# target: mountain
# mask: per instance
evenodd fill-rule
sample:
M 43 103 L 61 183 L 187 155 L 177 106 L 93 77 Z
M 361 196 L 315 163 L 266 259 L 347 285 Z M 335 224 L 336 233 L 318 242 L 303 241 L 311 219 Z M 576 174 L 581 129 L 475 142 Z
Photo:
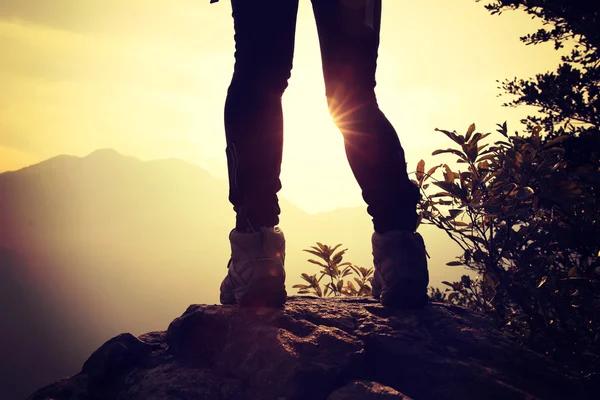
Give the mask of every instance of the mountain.
M 137 336 L 127 333 L 115 336 L 90 355 L 78 373 L 42 388 L 30 396 L 28 400 L 133 400 L 196 399 L 243 400 L 385 400 L 460 400 L 481 399 L 498 400 L 513 399 L 548 400 L 597 398 L 598 385 L 592 380 L 576 378 L 560 365 L 523 348 L 496 329 L 491 321 L 467 309 L 438 303 L 416 310 L 388 310 L 372 299 L 322 299 L 292 296 L 282 310 L 250 309 L 217 305 L 190 305 L 182 316 L 173 320 L 166 329 Z
M 234 223 L 234 213 L 227 199 L 228 185 L 197 166 L 175 159 L 144 161 L 103 148 L 85 157 L 61 155 L 23 169 L 0 174 L 0 305 L 0 325 L 6 338 L 0 341 L 3 371 L 0 375 L 0 398 L 20 398 L 36 388 L 63 376 L 73 374 L 88 354 L 109 338 L 125 330 L 137 334 L 160 329 L 189 303 L 218 303 L 218 287 L 225 273 L 229 250 L 228 235 Z M 301 251 L 318 241 L 328 244 L 342 243 L 348 250 L 345 260 L 364 266 L 372 266 L 370 243 L 372 227 L 365 207 L 342 209 L 311 216 L 282 198 L 281 226 L 287 238 L 286 262 L 288 293 L 295 293 L 291 286 L 299 281 L 300 272 L 318 273 L 316 266 L 306 262 L 310 254 Z M 421 231 L 428 245 L 432 285 L 458 277 L 462 271 L 443 267 L 452 258 L 448 238 L 425 225 Z

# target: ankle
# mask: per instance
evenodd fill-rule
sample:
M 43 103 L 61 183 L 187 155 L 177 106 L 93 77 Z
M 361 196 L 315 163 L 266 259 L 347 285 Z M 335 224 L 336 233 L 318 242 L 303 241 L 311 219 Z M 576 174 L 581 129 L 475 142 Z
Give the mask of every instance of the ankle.
M 239 233 L 256 233 L 260 232 L 263 228 L 270 229 L 274 229 L 274 226 L 260 226 L 255 229 L 251 227 L 243 226 L 239 227 L 235 226 L 235 231 Z

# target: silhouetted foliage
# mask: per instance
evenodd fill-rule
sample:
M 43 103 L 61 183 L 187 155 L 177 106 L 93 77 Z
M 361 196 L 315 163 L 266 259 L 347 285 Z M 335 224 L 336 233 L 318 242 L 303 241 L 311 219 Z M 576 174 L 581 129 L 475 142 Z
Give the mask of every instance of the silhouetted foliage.
M 565 48 L 565 44 L 573 45 L 570 54 L 560 57 L 562 61 L 555 72 L 548 72 L 536 75 L 535 79 L 519 79 L 505 80 L 501 86 L 507 93 L 517 97 L 504 106 L 530 105 L 538 109 L 542 116 L 529 116 L 524 121 L 530 133 L 535 126 L 542 126 L 546 136 L 543 140 L 550 140 L 566 133 L 571 135 L 584 137 L 592 133 L 597 134 L 600 120 L 600 2 L 585 0 L 498 0 L 484 6 L 493 14 L 499 14 L 508 9 L 522 9 L 533 17 L 540 19 L 551 28 L 543 28 L 519 38 L 525 43 L 534 45 L 547 42 L 554 42 L 555 49 Z
M 339 244 L 333 247 L 317 242 L 317 246 L 311 246 L 311 248 L 302 250 L 319 257 L 321 261 L 310 259 L 307 261 L 322 268 L 318 279 L 316 274 L 310 275 L 302 272 L 301 277 L 308 284 L 298 284 L 293 286 L 293 288 L 298 288 L 298 294 L 312 294 L 319 297 L 338 296 L 367 296 L 371 294 L 371 289 L 370 285 L 374 268 L 366 268 L 357 266 L 347 262 L 343 262 L 343 256 L 348 249 L 336 251 L 342 244 Z M 356 287 L 350 279 L 344 281 L 344 278 L 355 273 L 358 276 L 352 277 L 357 285 Z M 329 276 L 329 280 L 322 289 L 321 287 L 321 281 L 325 276 Z
M 475 132 L 475 124 L 471 125 L 464 135 L 444 130 L 438 130 L 454 141 L 454 148 L 438 150 L 432 154 L 452 153 L 458 157 L 457 163 L 465 165 L 463 170 L 453 171 L 448 164 L 436 165 L 425 172 L 425 162 L 421 160 L 417 166 L 415 182 L 425 194 L 419 206 L 421 221 L 442 228 L 463 250 L 463 255 L 446 264 L 450 266 L 465 266 L 479 274 L 476 280 L 464 275 L 460 282 L 443 282 L 450 288 L 445 291 L 430 289 L 432 295 L 454 304 L 464 306 L 489 315 L 502 327 L 536 350 L 568 362 L 576 362 L 580 367 L 600 363 L 594 351 L 600 343 L 600 258 L 600 213 L 589 181 L 597 180 L 599 164 L 570 169 L 561 144 L 570 137 L 565 134 L 543 144 L 538 126 L 527 136 L 509 135 L 505 122 L 497 131 L 501 138 L 492 144 L 480 142 L 491 134 Z M 431 184 L 442 190 L 432 194 L 427 192 Z M 442 179 L 436 179 L 433 174 L 442 170 Z
M 490 280 L 484 280 L 477 278 L 473 279 L 468 275 L 463 275 L 460 281 L 454 282 L 443 281 L 442 283 L 449 287 L 443 292 L 438 288 L 429 287 L 429 294 L 432 301 L 438 301 L 445 302 L 461 306 L 488 315 L 493 314 L 494 308 L 491 302 L 495 289 Z
M 524 36 L 522 40 L 528 43 L 538 43 L 550 41 L 554 41 L 556 49 L 560 48 L 565 40 L 572 38 L 577 39 L 581 44 L 600 49 L 600 32 L 598 28 L 600 24 L 600 3 L 587 0 L 495 0 L 484 7 L 493 14 L 500 14 L 505 10 L 522 8 L 534 18 L 538 18 L 551 25 L 553 30 L 542 28 L 535 33 Z
M 464 135 L 442 130 L 454 143 L 456 148 L 436 151 L 432 154 L 449 153 L 459 156 L 457 162 L 466 164 L 464 171 L 453 172 L 448 165 L 435 166 L 425 173 L 422 160 L 417 167 L 417 182 L 424 191 L 429 186 L 426 182 L 438 168 L 443 168 L 443 181 L 433 182 L 444 191 L 426 197 L 421 204 L 422 218 L 445 230 L 451 238 L 461 246 L 464 255 L 447 265 L 465 265 L 479 274 L 475 280 L 465 275 L 459 282 L 444 282 L 448 289 L 429 289 L 433 298 L 468 307 L 493 317 L 498 324 L 536 350 L 568 363 L 580 371 L 599 371 L 600 363 L 596 350 L 600 342 L 600 260 L 600 213 L 598 205 L 600 184 L 600 2 L 564 0 L 498 0 L 485 6 L 494 15 L 506 10 L 521 8 L 550 27 L 520 38 L 527 44 L 554 42 L 555 50 L 573 44 L 570 54 L 562 57 L 556 72 L 539 73 L 534 79 L 516 79 L 504 81 L 502 87 L 506 93 L 517 97 L 504 105 L 514 107 L 522 105 L 534 106 L 540 115 L 525 118 L 525 136 L 509 135 L 506 123 L 497 126 L 503 138 L 492 145 L 478 143 L 489 134 L 476 133 L 473 124 Z

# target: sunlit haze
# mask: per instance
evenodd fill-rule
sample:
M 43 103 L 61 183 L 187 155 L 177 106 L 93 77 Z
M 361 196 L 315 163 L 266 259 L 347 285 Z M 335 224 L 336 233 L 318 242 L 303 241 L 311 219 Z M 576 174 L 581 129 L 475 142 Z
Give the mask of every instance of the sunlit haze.
M 0 171 L 14 170 L 60 154 L 84 156 L 99 148 L 110 148 L 143 160 L 176 157 L 201 166 L 220 178 L 226 178 L 223 106 L 233 67 L 233 28 L 230 3 L 224 0 L 211 6 L 207 0 L 52 1 L 10 0 L 0 3 L 0 45 L 4 55 L 0 68 Z M 450 144 L 434 128 L 465 130 L 474 121 L 481 131 L 493 131 L 496 123 L 506 120 L 514 127 L 527 111 L 502 108 L 496 79 L 530 76 L 557 66 L 559 56 L 550 45 L 526 46 L 517 39 L 541 25 L 520 12 L 508 12 L 499 17 L 489 15 L 481 3 L 470 0 L 412 2 L 397 0 L 384 0 L 377 93 L 381 108 L 395 126 L 407 154 L 410 171 L 422 157 L 429 163 L 439 161 L 430 152 Z M 300 0 L 294 67 L 289 87 L 284 96 L 285 138 L 281 196 L 310 213 L 364 204 L 346 160 L 340 134 L 329 116 L 326 104 L 316 29 L 309 0 Z
M 0 323 L 3 327 L 0 356 L 7 368 L 0 372 L 0 398 L 23 398 L 37 388 L 80 370 L 85 359 L 107 339 L 125 331 L 137 334 L 164 329 L 192 303 L 216 304 L 231 250 L 228 235 L 236 219 L 228 197 L 223 109 L 234 65 L 233 24 L 229 0 L 210 5 L 208 0 L 1 0 L 0 11 L 0 305 Z M 473 122 L 482 133 L 496 130 L 496 124 L 508 121 L 510 131 L 519 129 L 519 120 L 533 110 L 504 108 L 498 81 L 554 70 L 561 58 L 552 45 L 526 46 L 518 38 L 542 26 L 521 11 L 492 16 L 475 0 L 384 1 L 376 90 L 380 107 L 397 130 L 412 173 L 421 158 L 429 167 L 440 162 L 454 163 L 453 157 L 430 155 L 434 150 L 452 147 L 449 139 L 434 128 L 463 131 Z M 342 136 L 328 113 L 317 36 L 310 0 L 300 0 L 293 72 L 284 99 L 284 142 L 280 225 L 286 236 L 286 285 L 289 295 L 295 295 L 303 273 L 318 274 L 318 267 L 306 261 L 310 255 L 302 250 L 318 242 L 349 249 L 343 261 L 372 268 L 371 221 L 345 155 Z M 462 252 L 443 231 L 427 224 L 418 228 L 427 245 L 430 286 L 443 288 L 442 282 L 459 280 L 465 268 L 445 266 Z

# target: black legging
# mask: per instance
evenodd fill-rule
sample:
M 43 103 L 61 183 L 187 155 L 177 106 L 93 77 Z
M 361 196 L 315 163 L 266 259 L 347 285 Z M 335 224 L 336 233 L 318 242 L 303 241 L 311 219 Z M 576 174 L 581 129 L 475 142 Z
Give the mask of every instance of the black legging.
M 367 204 L 367 212 L 372 216 L 375 231 L 381 233 L 391 230 L 415 230 L 419 192 L 408 178 L 404 153 L 395 130 L 378 106 L 374 89 L 381 16 L 381 0 L 311 0 L 319 37 L 327 99 L 331 115 L 343 135 L 347 158 Z M 282 95 L 288 84 L 292 67 L 298 0 L 232 0 L 235 35 L 235 67 L 225 106 L 226 150 L 230 183 L 229 199 L 236 212 L 236 229 L 246 231 L 257 230 L 259 226 L 273 226 L 278 224 L 280 211 L 277 194 L 281 188 L 280 175 L 283 145 Z

